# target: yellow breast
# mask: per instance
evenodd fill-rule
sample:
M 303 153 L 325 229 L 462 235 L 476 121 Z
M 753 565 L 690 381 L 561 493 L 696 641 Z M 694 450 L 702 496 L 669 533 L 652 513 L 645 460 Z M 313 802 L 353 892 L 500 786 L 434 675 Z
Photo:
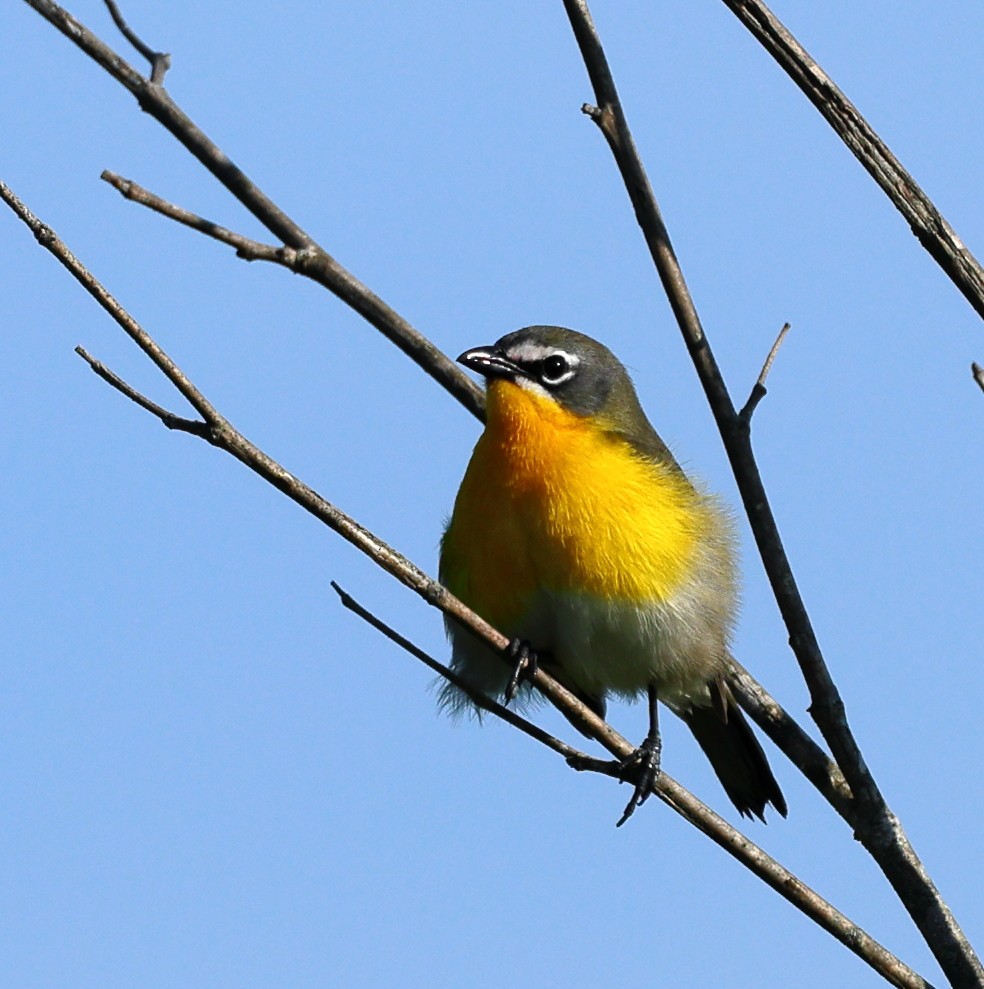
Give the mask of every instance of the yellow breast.
M 676 468 L 644 458 L 620 437 L 507 380 L 494 380 L 488 388 L 487 425 L 468 466 L 442 546 L 441 574 L 446 586 L 478 612 L 506 632 L 520 620 L 537 590 L 581 593 L 628 603 L 667 600 L 681 584 L 693 563 L 696 542 L 708 520 L 699 495 Z

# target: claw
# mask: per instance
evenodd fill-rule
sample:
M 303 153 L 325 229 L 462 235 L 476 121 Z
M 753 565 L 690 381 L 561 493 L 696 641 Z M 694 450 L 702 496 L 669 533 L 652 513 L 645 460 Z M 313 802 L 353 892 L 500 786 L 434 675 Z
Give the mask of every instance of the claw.
M 639 747 L 619 764 L 620 779 L 624 782 L 634 777 L 635 783 L 633 794 L 616 825 L 620 827 L 631 817 L 635 810 L 647 800 L 660 773 L 661 740 L 658 734 L 654 736 L 648 736 Z
M 524 682 L 531 682 L 538 668 L 538 662 L 537 655 L 529 641 L 513 638 L 509 646 L 509 654 L 515 663 L 514 670 L 504 692 L 504 699 L 506 706 L 511 702 Z

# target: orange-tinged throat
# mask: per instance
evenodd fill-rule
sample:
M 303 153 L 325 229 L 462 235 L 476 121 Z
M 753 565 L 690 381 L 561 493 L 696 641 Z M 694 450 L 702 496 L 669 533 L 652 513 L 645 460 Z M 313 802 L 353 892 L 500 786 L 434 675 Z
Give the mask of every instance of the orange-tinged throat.
M 699 495 L 674 465 L 655 461 L 640 454 L 623 437 L 607 428 L 603 417 L 582 417 L 565 409 L 551 398 L 499 378 L 488 385 L 487 426 L 477 445 L 458 496 L 449 536 L 470 559 L 465 568 L 475 575 L 484 573 L 495 582 L 510 581 L 512 586 L 488 589 L 490 604 L 500 592 L 513 600 L 534 590 L 579 593 L 631 603 L 668 599 L 687 578 L 693 565 L 695 544 L 708 520 Z

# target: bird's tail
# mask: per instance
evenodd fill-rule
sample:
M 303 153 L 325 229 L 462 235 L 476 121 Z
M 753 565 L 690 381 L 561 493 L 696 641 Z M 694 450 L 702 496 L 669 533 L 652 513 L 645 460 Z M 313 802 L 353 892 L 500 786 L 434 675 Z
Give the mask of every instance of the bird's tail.
M 707 757 L 730 799 L 743 816 L 756 816 L 764 821 L 764 809 L 770 802 L 781 816 L 787 816 L 786 802 L 759 742 L 728 690 L 721 699 L 724 703 L 708 707 L 695 707 L 680 713 Z

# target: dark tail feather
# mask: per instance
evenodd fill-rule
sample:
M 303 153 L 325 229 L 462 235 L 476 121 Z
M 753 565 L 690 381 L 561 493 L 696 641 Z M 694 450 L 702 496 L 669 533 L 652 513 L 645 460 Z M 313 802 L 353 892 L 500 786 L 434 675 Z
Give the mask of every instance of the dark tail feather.
M 682 715 L 711 764 L 730 799 L 743 816 L 756 816 L 764 821 L 765 806 L 770 802 L 781 816 L 787 817 L 786 801 L 772 772 L 762 747 L 742 713 L 733 700 L 728 696 L 726 703 L 726 719 L 722 719 L 721 712 L 717 707 L 696 707 Z

